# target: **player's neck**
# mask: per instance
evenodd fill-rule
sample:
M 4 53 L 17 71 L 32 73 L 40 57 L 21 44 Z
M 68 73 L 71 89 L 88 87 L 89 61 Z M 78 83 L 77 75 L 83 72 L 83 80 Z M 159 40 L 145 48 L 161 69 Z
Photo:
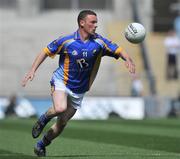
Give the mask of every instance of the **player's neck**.
M 82 29 L 79 29 L 79 31 L 80 37 L 82 41 L 86 41 L 90 38 L 90 34 L 89 34 Z

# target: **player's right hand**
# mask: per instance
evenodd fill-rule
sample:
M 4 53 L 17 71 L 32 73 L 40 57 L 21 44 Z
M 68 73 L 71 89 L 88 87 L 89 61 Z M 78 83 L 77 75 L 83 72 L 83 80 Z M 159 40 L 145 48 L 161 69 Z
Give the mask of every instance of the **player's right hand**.
M 35 75 L 36 74 L 32 71 L 30 71 L 23 79 L 21 83 L 21 84 L 24 88 L 29 80 L 32 81 Z

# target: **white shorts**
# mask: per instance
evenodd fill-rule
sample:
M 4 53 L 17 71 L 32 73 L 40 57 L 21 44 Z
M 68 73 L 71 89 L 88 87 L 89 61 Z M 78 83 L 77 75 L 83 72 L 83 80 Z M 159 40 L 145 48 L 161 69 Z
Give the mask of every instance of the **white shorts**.
M 53 75 L 53 76 L 50 82 L 51 84 L 51 90 L 52 92 L 56 90 L 58 90 L 66 92 L 68 94 L 67 99 L 74 108 L 77 109 L 81 108 L 82 101 L 85 94 L 85 93 L 80 94 L 74 93 L 69 89 L 66 87 L 62 80 L 55 78 L 57 77 Z

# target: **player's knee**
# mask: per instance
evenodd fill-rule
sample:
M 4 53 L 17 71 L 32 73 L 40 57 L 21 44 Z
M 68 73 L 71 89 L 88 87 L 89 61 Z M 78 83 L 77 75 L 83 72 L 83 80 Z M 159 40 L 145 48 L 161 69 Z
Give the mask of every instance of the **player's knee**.
M 65 106 L 59 105 L 55 105 L 55 109 L 56 113 L 59 113 L 57 114 L 64 112 L 65 111 L 67 107 Z

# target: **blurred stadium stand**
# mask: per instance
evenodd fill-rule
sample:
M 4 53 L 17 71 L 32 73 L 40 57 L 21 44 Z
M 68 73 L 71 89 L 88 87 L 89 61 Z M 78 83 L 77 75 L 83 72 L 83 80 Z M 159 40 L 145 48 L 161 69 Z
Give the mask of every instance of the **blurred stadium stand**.
M 156 85 L 157 93 L 162 96 L 176 97 L 180 88 L 180 79 L 176 80 L 167 80 L 166 77 L 166 56 L 166 51 L 164 47 L 164 41 L 166 34 L 162 33 L 152 33 L 148 35 L 146 40 L 147 42 L 147 46 L 149 50 L 149 57 L 150 61 L 152 64 L 152 68 L 154 72 L 154 74 L 156 78 Z
M 153 19 L 153 30 L 157 32 L 164 32 L 168 31 L 168 30 L 173 28 L 173 23 L 175 18 L 178 14 L 178 12 L 174 10 L 177 10 L 172 6 L 178 6 L 178 0 L 168 0 L 164 1 L 160 0 L 154 0 L 153 6 L 154 10 Z
M 33 60 L 39 51 L 44 47 L 52 40 L 63 34 L 67 34 L 72 32 L 77 29 L 76 19 L 80 9 L 91 7 L 93 9 L 98 13 L 99 23 L 98 32 L 103 35 L 111 39 L 124 47 L 130 54 L 133 58 L 137 66 L 137 71 L 144 85 L 144 96 L 150 96 L 150 90 L 147 77 L 143 63 L 139 45 L 134 45 L 127 42 L 124 37 L 123 32 L 126 25 L 132 21 L 132 12 L 130 4 L 130 0 L 111 0 L 93 0 L 84 2 L 83 0 L 65 0 L 61 1 L 55 0 L 0 0 L 0 22 L 1 20 L 0 30 L 0 96 L 9 96 L 13 93 L 21 93 L 28 96 L 48 97 L 50 91 L 49 82 L 52 72 L 57 67 L 58 57 L 54 60 L 48 59 L 38 71 L 34 81 L 25 88 L 27 89 L 22 89 L 20 85 L 20 81 L 31 65 Z M 155 77 L 157 92 L 158 95 L 163 96 L 176 97 L 179 90 L 179 81 L 173 81 L 169 82 L 165 80 L 165 51 L 163 46 L 163 42 L 165 33 L 159 33 L 164 32 L 171 27 L 176 13 L 170 11 L 170 4 L 178 1 L 172 0 L 163 1 L 159 0 L 151 0 L 147 1 L 141 0 L 136 0 L 141 10 L 139 10 L 141 21 L 145 26 L 147 30 L 147 35 L 146 40 L 149 60 Z M 122 62 L 116 62 L 116 60 L 105 57 L 102 62 L 99 73 L 91 90 L 87 95 L 110 96 L 130 96 L 131 79 Z M 168 11 L 168 17 L 165 13 L 166 18 L 161 15 Z M 159 9 L 161 7 L 160 3 L 163 3 L 164 8 Z M 153 33 L 153 31 L 158 31 L 157 33 Z

